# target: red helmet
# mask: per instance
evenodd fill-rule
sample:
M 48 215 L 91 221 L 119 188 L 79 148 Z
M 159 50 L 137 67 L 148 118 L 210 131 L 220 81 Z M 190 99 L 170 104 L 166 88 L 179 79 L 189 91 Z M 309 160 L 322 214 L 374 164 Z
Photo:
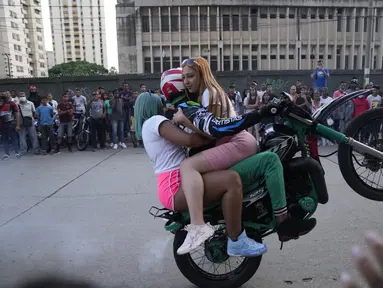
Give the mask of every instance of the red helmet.
M 167 100 L 171 101 L 172 97 L 181 93 L 185 90 L 185 87 L 183 82 L 182 73 L 182 68 L 173 68 L 162 73 L 160 87 L 163 94 L 166 98 Z

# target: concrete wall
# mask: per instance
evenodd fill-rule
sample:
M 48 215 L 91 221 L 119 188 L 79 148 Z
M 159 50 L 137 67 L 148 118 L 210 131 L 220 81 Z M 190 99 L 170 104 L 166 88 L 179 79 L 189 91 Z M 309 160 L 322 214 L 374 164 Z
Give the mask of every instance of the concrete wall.
M 145 75 L 133 74 L 127 75 L 99 76 L 68 77 L 56 78 L 42 78 L 8 79 L 0 80 L 0 90 L 9 90 L 14 89 L 18 91 L 28 91 L 29 85 L 36 85 L 40 95 L 50 92 L 56 99 L 60 98 L 62 92 L 68 90 L 74 94 L 75 88 L 80 88 L 83 95 L 89 98 L 94 90 L 101 86 L 108 90 L 114 89 L 122 86 L 123 83 L 129 83 L 133 90 L 139 91 L 140 84 L 144 84 L 150 89 L 155 89 L 159 88 L 160 82 L 160 74 L 147 74 Z M 238 90 L 242 93 L 244 89 L 248 88 L 251 82 L 255 80 L 260 84 L 265 82 L 272 84 L 275 92 L 285 91 L 289 91 L 291 85 L 295 84 L 297 80 L 301 80 L 306 86 L 312 86 L 312 81 L 310 77 L 311 71 L 256 71 L 218 72 L 215 74 L 218 81 L 226 91 L 231 83 L 235 83 Z M 362 81 L 363 75 L 361 70 L 347 71 L 338 70 L 336 71 L 330 71 L 329 89 L 331 93 L 339 86 L 339 82 L 343 80 L 349 82 L 354 77 L 358 77 Z M 383 87 L 383 70 L 371 72 L 371 81 Z

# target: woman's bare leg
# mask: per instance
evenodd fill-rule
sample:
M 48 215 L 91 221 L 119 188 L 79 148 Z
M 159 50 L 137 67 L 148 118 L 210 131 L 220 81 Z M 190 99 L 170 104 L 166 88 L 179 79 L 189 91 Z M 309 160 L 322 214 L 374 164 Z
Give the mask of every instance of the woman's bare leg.
M 206 173 L 202 175 L 204 185 L 205 189 L 203 197 L 204 206 L 213 203 L 222 199 L 222 207 L 228 235 L 233 241 L 242 233 L 241 226 L 242 202 L 243 196 L 241 179 L 236 172 L 227 170 L 223 171 L 215 171 Z M 174 200 L 174 206 L 177 211 L 188 211 L 188 204 L 182 187 L 177 193 Z M 203 211 L 201 211 L 202 215 L 203 220 Z
M 184 193 L 188 206 L 191 220 L 191 224 L 196 225 L 201 225 L 205 224 L 203 216 L 203 211 L 204 187 L 204 183 L 203 179 L 201 175 L 212 171 L 213 169 L 205 158 L 202 154 L 198 154 L 194 156 L 183 161 L 181 165 L 180 170 L 182 182 L 182 189 Z M 220 191 L 222 197 L 224 191 Z

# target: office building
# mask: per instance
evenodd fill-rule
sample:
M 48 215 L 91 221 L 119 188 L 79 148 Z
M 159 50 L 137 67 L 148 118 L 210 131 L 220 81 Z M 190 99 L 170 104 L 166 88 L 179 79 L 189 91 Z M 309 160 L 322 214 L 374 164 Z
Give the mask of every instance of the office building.
M 0 78 L 9 77 L 44 77 L 48 76 L 45 52 L 44 35 L 43 25 L 41 11 L 41 0 L 0 0 L 0 27 L 1 40 L 0 47 Z
M 73 61 L 83 61 L 83 60 L 101 65 L 107 68 L 107 53 L 105 29 L 104 0 L 49 0 L 51 23 L 52 39 L 55 65 Z
M 116 10 L 120 73 L 160 72 L 169 68 L 179 66 L 183 59 L 198 55 L 207 58 L 214 71 L 245 70 L 274 70 L 311 69 L 315 67 L 318 59 L 323 59 L 327 68 L 334 69 L 364 69 L 366 51 L 368 0 L 260 0 L 256 1 L 244 0 L 191 0 L 187 1 L 177 0 L 170 1 L 164 0 L 118 0 Z M 372 68 L 381 69 L 383 64 L 383 0 L 375 0 L 373 12 L 373 63 Z

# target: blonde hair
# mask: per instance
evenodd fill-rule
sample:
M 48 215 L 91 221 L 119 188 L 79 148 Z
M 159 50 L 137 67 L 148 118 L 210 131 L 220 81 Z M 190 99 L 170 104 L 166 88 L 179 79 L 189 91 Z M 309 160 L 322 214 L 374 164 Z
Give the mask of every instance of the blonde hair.
M 202 57 L 192 57 L 195 63 L 191 65 L 182 65 L 182 67 L 187 66 L 199 73 L 201 79 L 198 100 L 200 104 L 202 100 L 202 95 L 207 88 L 210 96 L 208 110 L 213 113 L 214 113 L 216 117 L 220 117 L 224 114 L 223 107 L 223 101 L 226 101 L 226 111 L 228 118 L 230 114 L 231 102 L 221 86 L 218 83 L 214 77 L 211 71 L 210 66 L 206 59 Z M 221 107 L 220 111 L 211 111 L 214 104 L 214 88 L 217 92 L 217 104 L 222 106 Z M 187 96 L 187 89 L 186 94 Z

